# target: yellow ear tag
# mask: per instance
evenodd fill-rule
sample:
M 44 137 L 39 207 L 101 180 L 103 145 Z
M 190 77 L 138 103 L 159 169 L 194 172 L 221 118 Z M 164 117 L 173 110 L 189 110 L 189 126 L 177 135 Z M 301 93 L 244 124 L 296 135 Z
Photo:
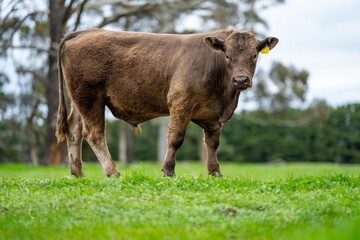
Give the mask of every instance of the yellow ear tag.
M 261 50 L 261 54 L 269 54 L 269 50 L 270 50 L 268 45 L 267 45 Z

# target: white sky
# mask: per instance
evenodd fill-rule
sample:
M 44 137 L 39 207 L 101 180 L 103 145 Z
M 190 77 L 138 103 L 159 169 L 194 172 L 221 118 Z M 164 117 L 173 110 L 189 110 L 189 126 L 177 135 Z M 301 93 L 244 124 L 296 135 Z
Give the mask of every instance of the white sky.
M 356 102 L 360 102 L 360 0 L 287 0 L 285 4 L 265 10 L 262 14 L 268 22 L 270 27 L 268 34 L 280 38 L 279 44 L 271 51 L 269 55 L 261 55 L 262 59 L 259 64 L 264 64 L 265 61 L 273 61 L 277 60 L 287 65 L 292 64 L 298 69 L 305 69 L 310 72 L 308 100 L 316 98 L 324 99 L 333 106 Z

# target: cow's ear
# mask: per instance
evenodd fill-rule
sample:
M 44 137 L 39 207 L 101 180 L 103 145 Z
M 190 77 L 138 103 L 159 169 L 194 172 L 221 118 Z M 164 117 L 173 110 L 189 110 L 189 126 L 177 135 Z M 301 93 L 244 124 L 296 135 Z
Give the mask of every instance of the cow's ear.
M 208 47 L 209 47 L 214 50 L 219 50 L 223 51 L 225 50 L 224 43 L 226 41 L 217 38 L 215 37 L 207 36 L 209 37 L 205 37 L 204 40 Z
M 265 48 L 269 48 L 267 49 L 270 50 L 274 48 L 277 44 L 279 40 L 277 38 L 273 37 L 267 37 L 267 38 L 261 41 L 260 42 L 258 48 L 259 53 L 261 51 Z

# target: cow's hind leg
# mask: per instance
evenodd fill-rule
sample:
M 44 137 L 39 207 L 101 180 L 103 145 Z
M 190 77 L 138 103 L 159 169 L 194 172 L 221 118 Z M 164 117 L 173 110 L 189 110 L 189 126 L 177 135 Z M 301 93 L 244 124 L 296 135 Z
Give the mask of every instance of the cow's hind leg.
M 104 171 L 107 176 L 115 176 L 119 178 L 120 174 L 117 169 L 116 165 L 112 159 L 107 146 L 105 135 L 105 122 L 103 116 L 102 119 L 95 123 L 91 123 L 85 119 L 84 120 L 83 125 L 84 123 L 83 134 L 94 152 L 98 159 Z
M 218 129 L 213 131 L 205 130 L 204 131 L 204 138 L 207 149 L 207 162 L 208 172 L 210 175 L 217 176 L 222 176 L 219 165 L 217 157 L 217 149 L 219 145 L 220 141 L 220 129 Z
M 79 112 L 75 109 L 73 107 L 67 121 L 68 123 L 68 128 L 69 126 L 68 132 L 66 136 L 68 152 L 69 162 L 71 173 L 73 175 L 77 177 L 79 177 L 83 176 L 82 165 L 82 139 L 83 141 L 82 132 L 82 121 Z
M 84 95 L 89 97 L 78 102 L 77 106 L 81 115 L 83 123 L 83 127 L 82 132 L 83 136 L 87 141 L 97 157 L 103 169 L 107 176 L 114 176 L 118 177 L 120 174 L 117 169 L 116 165 L 112 159 L 107 146 L 105 135 L 105 105 L 104 100 L 102 96 L 97 96 L 90 91 L 88 95 L 84 90 Z
M 170 117 L 167 136 L 167 143 L 168 147 L 167 150 L 163 164 L 162 171 L 164 172 L 164 176 L 168 177 L 172 177 L 175 176 L 176 152 L 181 146 L 184 140 L 185 132 L 186 134 L 186 129 L 190 121 L 190 120 L 186 119 L 186 117 L 183 118 L 171 116 Z

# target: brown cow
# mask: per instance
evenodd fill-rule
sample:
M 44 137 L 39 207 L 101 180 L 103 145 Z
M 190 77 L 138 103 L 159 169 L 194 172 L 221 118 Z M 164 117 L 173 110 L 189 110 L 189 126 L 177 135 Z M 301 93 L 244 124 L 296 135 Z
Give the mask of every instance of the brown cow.
M 168 146 L 162 169 L 165 176 L 174 176 L 176 150 L 182 145 L 187 126 L 191 120 L 204 129 L 204 138 L 207 148 L 207 163 L 209 175 L 221 175 L 217 157 L 217 151 L 222 124 L 229 120 L 237 106 L 240 92 L 252 86 L 252 81 L 259 52 L 265 47 L 271 49 L 279 42 L 277 38 L 269 37 L 261 41 L 257 40 L 253 34 L 247 31 L 225 30 L 208 33 L 182 35 L 168 34 L 156 34 L 132 32 L 118 32 L 94 29 L 70 33 L 60 42 L 58 59 L 59 73 L 59 103 L 56 135 L 59 142 L 67 140 L 68 151 L 71 173 L 76 176 L 82 176 L 82 156 L 81 149 L 83 137 L 88 141 L 107 175 L 120 176 L 117 168 L 109 153 L 105 138 L 105 120 L 104 115 L 105 105 L 109 108 L 114 116 L 127 122 L 135 129 L 141 123 L 156 117 L 169 115 L 170 119 L 168 128 L 167 141 Z M 64 78 L 66 83 L 72 106 L 71 114 L 67 115 L 64 93 Z

